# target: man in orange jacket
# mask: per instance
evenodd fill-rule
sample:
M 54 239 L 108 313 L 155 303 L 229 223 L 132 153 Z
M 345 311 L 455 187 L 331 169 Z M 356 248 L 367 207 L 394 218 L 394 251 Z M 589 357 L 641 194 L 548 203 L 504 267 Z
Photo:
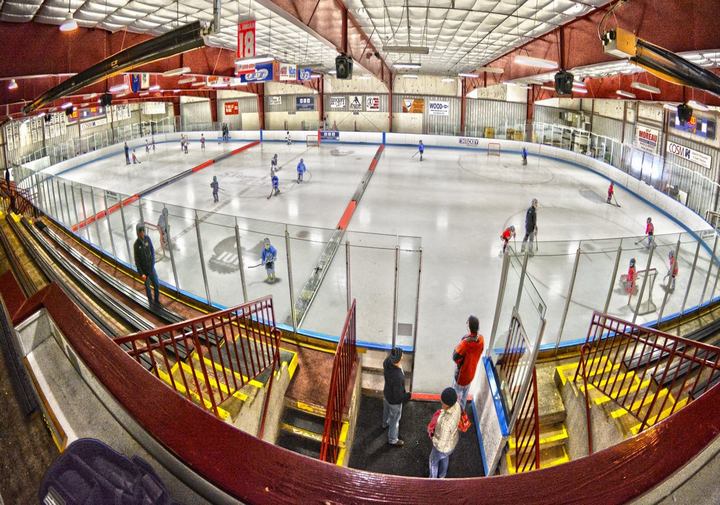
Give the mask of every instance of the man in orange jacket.
M 478 334 L 479 325 L 479 321 L 477 317 L 470 315 L 467 322 L 469 333 L 463 337 L 460 343 L 455 349 L 453 355 L 453 360 L 457 366 L 455 374 L 453 387 L 457 393 L 458 402 L 464 412 L 469 388 L 475 376 L 477 365 L 482 355 L 484 348 L 484 341 L 483 336 Z

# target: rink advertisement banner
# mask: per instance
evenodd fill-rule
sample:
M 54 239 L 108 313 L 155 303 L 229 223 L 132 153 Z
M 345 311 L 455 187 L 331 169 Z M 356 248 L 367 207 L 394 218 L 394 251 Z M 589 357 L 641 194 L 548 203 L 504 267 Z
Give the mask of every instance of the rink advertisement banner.
M 237 32 L 237 47 L 236 58 L 250 58 L 255 57 L 256 48 L 255 39 L 256 31 L 255 20 L 246 20 L 238 23 Z
M 423 113 L 425 108 L 425 100 L 421 98 L 415 98 L 411 99 L 402 99 L 402 113 Z
M 635 140 L 636 146 L 646 152 L 653 154 L 657 153 L 660 131 L 657 129 L 638 124 L 636 128 L 636 138 Z
M 333 142 L 339 141 L 339 138 L 340 132 L 336 130 L 323 130 L 321 133 L 321 141 L 335 141 Z
M 314 110 L 314 96 L 296 96 L 296 111 L 310 111 Z
M 707 169 L 711 169 L 712 157 L 708 155 L 679 144 L 669 141 L 667 143 L 667 150 L 668 154 L 672 154 L 683 158 L 691 162 L 702 166 Z
M 354 112 L 362 111 L 362 106 L 363 100 L 362 96 L 358 95 L 350 95 L 349 99 L 348 108 L 351 111 L 356 111 Z
M 284 63 L 279 63 L 279 81 L 294 81 L 298 79 L 297 72 L 297 66 L 295 65 Z
M 346 105 L 346 97 L 344 96 L 338 96 L 334 97 L 330 97 L 330 108 L 333 109 L 344 109 Z
M 380 97 L 376 95 L 365 96 L 365 110 L 368 112 L 380 112 Z
M 312 70 L 309 68 L 305 68 L 300 70 L 299 69 L 298 76 L 299 80 L 304 81 L 311 80 L 312 76 Z
M 241 83 L 247 83 L 272 81 L 274 76 L 274 66 L 272 62 L 268 63 L 259 64 L 255 65 L 255 71 L 250 73 L 240 75 Z
M 463 137 L 458 137 L 458 142 L 460 145 L 477 146 L 479 145 L 479 139 L 477 138 Z
M 282 104 L 282 97 L 280 96 L 271 96 L 270 95 L 268 104 L 272 106 L 277 106 Z
M 166 114 L 166 107 L 165 102 L 141 102 L 142 113 L 145 115 L 153 115 Z
M 428 103 L 428 111 L 430 116 L 449 116 L 449 110 L 450 106 L 449 102 L 445 101 L 429 100 Z
M 224 103 L 224 111 L 225 115 L 238 115 L 239 111 L 239 105 L 238 101 L 230 101 Z

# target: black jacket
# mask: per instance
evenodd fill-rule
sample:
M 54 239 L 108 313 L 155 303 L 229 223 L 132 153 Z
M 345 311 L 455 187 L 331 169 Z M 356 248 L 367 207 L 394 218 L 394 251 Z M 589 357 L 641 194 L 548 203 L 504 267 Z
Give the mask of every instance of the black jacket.
M 526 233 L 530 233 L 534 231 L 536 227 L 536 210 L 534 206 L 530 206 L 527 211 L 526 216 L 525 223 Z
M 384 397 L 389 403 L 394 405 L 403 403 L 410 399 L 410 393 L 405 392 L 405 379 L 404 374 L 401 368 L 394 365 L 390 357 L 387 357 L 383 364 L 385 384 L 384 387 Z
M 154 249 L 151 240 L 146 235 L 144 240 L 137 238 L 134 244 L 134 258 L 136 266 L 140 274 L 147 275 L 151 275 L 154 269 L 155 260 Z

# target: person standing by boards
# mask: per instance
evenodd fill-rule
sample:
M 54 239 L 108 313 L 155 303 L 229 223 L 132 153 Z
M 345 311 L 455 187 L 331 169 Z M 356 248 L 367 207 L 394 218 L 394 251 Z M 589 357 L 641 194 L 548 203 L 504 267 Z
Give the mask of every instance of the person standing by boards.
M 422 140 L 419 140 L 418 148 L 418 152 L 420 156 L 420 161 L 423 161 L 423 156 L 425 148 L 424 144 L 423 144 Z
M 525 252 L 526 245 L 529 241 L 529 251 L 531 254 L 534 252 L 533 243 L 535 241 L 537 232 L 537 213 L 538 201 L 537 199 L 533 199 L 526 213 L 525 225 L 526 231 L 521 248 L 522 252 Z

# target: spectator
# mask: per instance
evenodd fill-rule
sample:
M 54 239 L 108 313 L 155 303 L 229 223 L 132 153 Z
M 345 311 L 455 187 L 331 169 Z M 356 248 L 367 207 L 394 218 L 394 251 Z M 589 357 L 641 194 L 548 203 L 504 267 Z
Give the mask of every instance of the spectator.
M 446 388 L 441 395 L 442 408 L 440 412 L 431 437 L 433 446 L 429 459 L 429 474 L 430 478 L 445 478 L 448 470 L 449 458 L 458 443 L 460 436 L 458 426 L 461 416 L 461 409 L 457 401 L 457 394 L 453 388 Z
M 455 349 L 453 355 L 453 361 L 457 364 L 453 387 L 457 395 L 461 410 L 465 410 L 468 391 L 476 373 L 476 368 L 484 349 L 484 340 L 483 336 L 478 334 L 479 325 L 479 321 L 477 317 L 470 315 L 467 321 L 469 333 L 463 337 L 460 343 Z
M 131 163 L 130 160 L 130 153 L 128 145 L 126 141 L 124 144 L 124 150 L 126 161 L 126 165 L 128 165 Z
M 143 223 L 138 223 L 136 227 L 137 238 L 134 245 L 134 258 L 137 269 L 140 274 L 145 285 L 148 301 L 151 306 L 159 304 L 159 283 L 155 267 L 155 257 L 154 250 L 151 239 L 145 233 L 145 227 Z M 151 296 L 150 284 L 152 284 L 154 291 L 154 297 Z
M 531 255 L 534 251 L 533 247 L 533 243 L 536 239 L 537 231 L 537 213 L 538 201 L 537 199 L 533 199 L 526 213 L 525 225 L 526 231 L 522 244 L 521 251 L 525 253 L 526 244 L 529 240 L 529 251 Z
M 401 362 L 403 353 L 401 348 L 396 347 L 391 350 L 390 354 L 385 360 L 383 364 L 385 381 L 383 393 L 383 416 L 382 427 L 388 429 L 388 444 L 399 449 L 404 446 L 404 441 L 399 438 L 399 424 L 402 413 L 402 405 L 410 399 L 410 393 L 405 391 L 405 377 L 400 362 Z

